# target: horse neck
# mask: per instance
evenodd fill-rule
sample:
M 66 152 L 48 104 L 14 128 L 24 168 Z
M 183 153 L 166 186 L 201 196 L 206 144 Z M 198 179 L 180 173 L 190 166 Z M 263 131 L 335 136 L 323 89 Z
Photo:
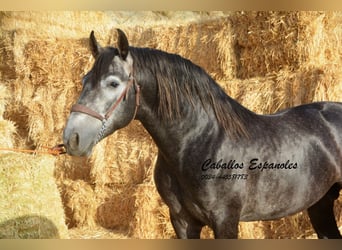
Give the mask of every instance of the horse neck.
M 222 138 L 230 138 L 219 123 L 212 107 L 209 107 L 205 110 L 199 100 L 192 105 L 182 105 L 182 114 L 181 118 L 165 120 L 156 112 L 157 94 L 157 84 L 154 78 L 150 76 L 145 78 L 138 78 L 137 80 L 141 86 L 141 104 L 137 114 L 137 118 L 143 125 L 152 137 L 161 152 L 165 155 L 175 155 L 180 154 L 190 139 L 195 137 L 204 139 L 210 136 L 212 140 L 217 142 L 222 140 Z M 240 116 L 242 116 L 238 118 L 249 119 L 255 114 L 245 108 L 234 100 L 228 96 L 226 96 L 227 100 L 236 109 L 235 112 L 239 112 Z
M 170 120 L 163 120 L 156 112 L 153 103 L 147 103 L 143 93 L 142 97 L 141 108 L 138 113 L 137 118 L 148 132 L 151 136 L 158 147 L 159 151 L 166 157 L 170 157 L 174 160 L 181 159 L 183 150 L 187 145 L 191 139 L 191 137 L 205 138 L 209 134 L 219 134 L 219 127 L 214 116 L 209 115 L 197 105 L 193 108 L 188 107 L 184 110 L 181 118 Z
M 232 137 L 237 136 L 246 136 L 245 129 L 248 123 L 248 119 L 252 118 L 254 114 L 225 94 L 221 88 L 201 69 L 187 60 L 177 56 L 154 50 L 133 48 L 132 52 L 136 80 L 141 86 L 141 105 L 137 114 L 137 119 L 140 120 L 159 146 L 171 141 L 175 145 L 182 142 L 187 135 L 193 131 L 196 131 L 197 135 L 208 133 L 223 137 L 222 131 L 228 131 Z M 166 106 L 172 106 L 173 108 L 165 110 L 165 102 L 159 104 L 159 95 L 161 88 L 167 87 L 167 84 L 172 84 L 164 98 L 167 99 Z M 186 88 L 186 91 L 181 91 L 180 95 L 169 96 L 171 91 L 177 91 L 178 88 Z M 177 117 L 179 111 L 181 113 L 180 117 L 173 119 L 167 119 L 170 109 Z M 182 84 L 182 79 L 197 81 L 188 85 L 179 86 L 174 84 Z M 160 81 L 161 76 L 165 80 L 162 86 Z M 183 75 L 184 78 L 180 77 L 173 77 Z M 177 101 L 172 101 L 174 97 Z M 179 105 L 174 110 L 175 105 Z

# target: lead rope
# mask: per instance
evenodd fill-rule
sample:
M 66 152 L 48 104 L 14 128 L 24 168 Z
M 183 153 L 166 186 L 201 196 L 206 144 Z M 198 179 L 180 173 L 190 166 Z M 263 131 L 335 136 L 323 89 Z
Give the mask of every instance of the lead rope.
M 1 147 L 0 150 L 1 151 L 18 152 L 23 153 L 42 154 L 47 154 L 56 156 L 67 153 L 66 152 L 66 148 L 65 150 L 64 144 L 59 144 L 51 148 L 49 147 L 42 146 L 41 148 L 45 149 L 44 150 L 40 149 L 41 150 L 34 149 L 36 150 L 25 149 L 11 148 L 7 148 Z

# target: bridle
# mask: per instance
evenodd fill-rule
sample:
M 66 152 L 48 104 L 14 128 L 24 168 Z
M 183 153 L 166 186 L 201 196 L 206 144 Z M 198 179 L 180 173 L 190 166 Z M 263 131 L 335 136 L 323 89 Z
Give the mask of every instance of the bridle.
M 102 126 L 95 143 L 96 144 L 103 138 L 105 131 L 107 127 L 107 123 L 108 119 L 117 107 L 121 102 L 123 100 L 125 100 L 131 87 L 134 85 L 135 93 L 135 109 L 134 114 L 130 122 L 135 119 L 139 105 L 140 105 L 140 87 L 136 82 L 135 78 L 130 74 L 127 86 L 123 92 L 113 105 L 108 109 L 104 116 L 82 104 L 74 104 L 71 109 L 71 112 L 77 112 L 86 114 L 101 121 L 102 122 Z

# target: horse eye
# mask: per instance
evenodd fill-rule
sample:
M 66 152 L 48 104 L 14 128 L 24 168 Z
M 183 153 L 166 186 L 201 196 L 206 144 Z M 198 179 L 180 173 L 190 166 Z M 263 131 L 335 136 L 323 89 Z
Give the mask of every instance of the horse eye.
M 110 85 L 111 87 L 115 88 L 119 86 L 120 85 L 116 82 L 111 82 Z

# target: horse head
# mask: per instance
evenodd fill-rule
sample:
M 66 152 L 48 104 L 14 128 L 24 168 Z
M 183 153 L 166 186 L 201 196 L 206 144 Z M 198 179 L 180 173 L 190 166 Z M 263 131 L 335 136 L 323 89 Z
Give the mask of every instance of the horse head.
M 99 45 L 92 30 L 90 37 L 90 48 L 95 60 L 93 67 L 82 79 L 83 88 L 76 104 L 72 106 L 70 115 L 63 133 L 63 140 L 68 154 L 79 156 L 89 156 L 94 146 L 101 140 L 115 131 L 129 124 L 135 117 L 139 103 L 139 86 L 137 85 L 133 76 L 133 59 L 129 51 L 129 46 L 127 38 L 123 31 L 118 28 L 118 38 L 117 47 L 103 47 Z M 131 92 L 132 87 L 135 88 L 135 93 Z

